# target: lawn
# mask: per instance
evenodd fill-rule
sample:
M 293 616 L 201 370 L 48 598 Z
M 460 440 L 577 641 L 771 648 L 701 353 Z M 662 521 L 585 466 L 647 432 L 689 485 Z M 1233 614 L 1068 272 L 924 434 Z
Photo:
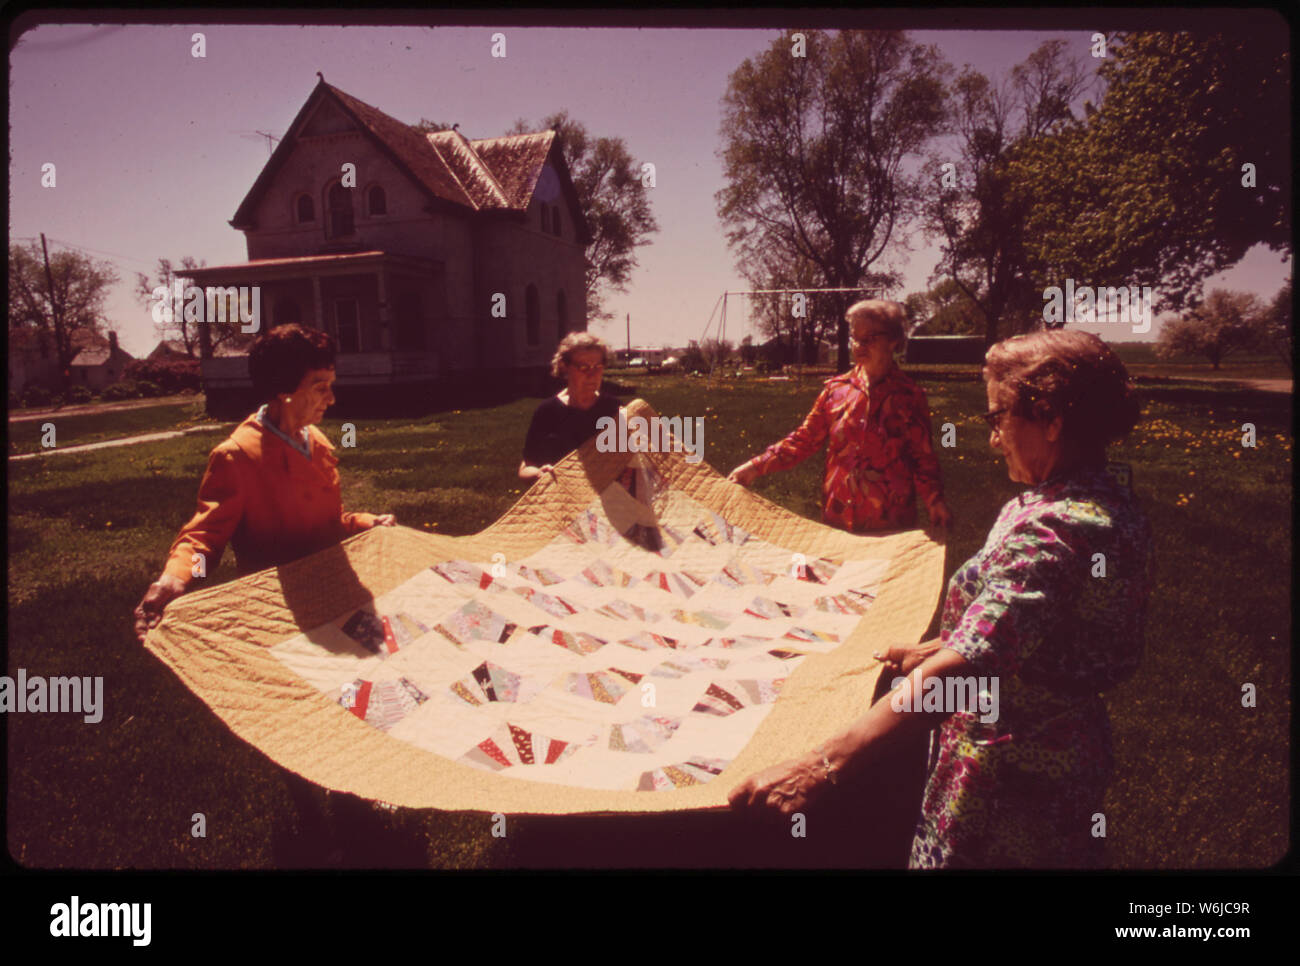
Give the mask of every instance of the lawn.
M 47 448 L 43 442 L 50 438 L 47 426 L 53 425 L 53 442 L 56 447 L 66 447 L 124 437 L 185 428 L 212 422 L 205 414 L 203 396 L 197 396 L 184 403 L 82 413 L 67 413 L 51 412 L 38 419 L 8 423 L 8 452 L 10 456 L 36 452 Z
M 276 765 L 228 731 L 183 684 L 134 641 L 129 613 L 160 568 L 174 534 L 192 511 L 195 492 L 215 433 L 9 465 L 9 669 L 44 675 L 104 675 L 105 719 L 93 727 L 70 715 L 9 716 L 9 849 L 20 862 L 31 867 L 268 868 L 273 825 L 292 810 Z M 1277 861 L 1289 843 L 1290 610 L 1292 463 L 1290 396 L 1209 387 L 1149 389 L 1143 425 L 1113 457 L 1129 462 L 1155 531 L 1158 586 L 1152 602 L 1143 664 L 1135 678 L 1108 694 L 1119 766 L 1106 805 L 1109 862 L 1124 868 L 1255 867 Z M 344 502 L 349 508 L 393 512 L 404 526 L 456 535 L 477 532 L 501 515 L 523 492 L 515 473 L 534 398 L 502 405 L 401 420 L 356 420 L 357 446 L 340 450 Z M 705 461 L 724 473 L 797 425 L 818 391 L 818 378 L 801 383 L 618 373 L 616 377 L 665 415 L 705 416 Z M 939 451 L 955 520 L 945 561 L 948 574 L 981 546 L 1001 504 L 1017 493 L 982 429 L 983 387 L 972 372 L 922 370 L 937 434 L 946 421 L 956 426 L 956 447 Z M 512 864 L 514 843 L 492 838 L 482 815 L 420 812 L 388 819 L 427 838 L 427 864 L 434 867 L 500 867 Z M 761 479 L 756 492 L 804 516 L 817 518 L 821 460 L 815 457 L 794 471 Z M 135 409 L 84 433 L 143 431 Z M 208 838 L 189 836 L 192 813 L 207 815 Z M 1258 446 L 1242 448 L 1242 423 L 1255 424 Z M 1256 707 L 1242 708 L 1242 686 L 1255 685 Z M 342 421 L 329 419 L 321 428 L 337 443 Z M 214 575 L 219 582 L 235 575 L 229 558 Z

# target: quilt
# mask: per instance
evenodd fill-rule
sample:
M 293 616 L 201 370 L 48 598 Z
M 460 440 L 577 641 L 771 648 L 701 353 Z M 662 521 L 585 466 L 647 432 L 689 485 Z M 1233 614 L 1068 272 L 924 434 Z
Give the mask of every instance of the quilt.
M 750 773 L 804 752 L 847 726 L 868 707 L 881 667 L 871 653 L 891 644 L 917 641 L 928 625 L 942 589 L 943 546 L 922 530 L 857 537 L 796 516 L 676 452 L 598 452 L 594 439 L 557 465 L 555 477 L 538 480 L 499 521 L 472 537 L 446 537 L 399 527 L 374 529 L 303 560 L 188 595 L 172 603 L 145 644 L 236 733 L 286 768 L 320 785 L 398 806 L 509 813 L 651 812 L 725 807 L 727 793 Z M 639 399 L 628 407 L 628 417 L 656 415 Z

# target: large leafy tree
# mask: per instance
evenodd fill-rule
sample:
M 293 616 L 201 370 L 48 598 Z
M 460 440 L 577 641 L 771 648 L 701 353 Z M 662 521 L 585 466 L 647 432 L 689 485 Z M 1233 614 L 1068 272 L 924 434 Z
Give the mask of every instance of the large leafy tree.
M 947 300 L 960 292 L 964 307 L 975 307 L 983 324 L 975 330 L 950 328 L 953 319 L 949 313 L 929 331 L 979 331 L 990 345 L 1007 332 L 1032 327 L 1035 308 L 1041 309 L 1041 285 L 1031 278 L 1030 261 L 1025 242 L 1025 226 L 1031 199 L 1014 180 L 1009 164 L 1017 149 L 1072 118 L 1071 104 L 1086 90 L 1090 76 L 1080 63 L 1067 57 L 1065 40 L 1045 42 L 998 84 L 968 67 L 956 79 L 949 100 L 949 121 L 956 148 L 933 156 L 926 173 L 938 187 L 925 207 L 928 232 L 941 238 L 941 257 L 931 281 Z
M 722 157 L 728 185 L 716 195 L 719 215 L 742 274 L 761 287 L 780 287 L 782 265 L 794 273 L 811 267 L 818 288 L 863 287 L 900 226 L 910 220 L 919 204 L 921 182 L 905 168 L 938 131 L 943 117 L 943 63 L 936 49 L 915 44 L 899 31 L 843 31 L 833 35 L 805 30 L 802 45 L 789 33 L 733 71 L 723 100 Z M 842 314 L 852 296 L 845 295 L 826 316 L 835 325 L 841 370 L 849 366 L 848 335 Z
M 37 331 L 56 354 L 65 387 L 69 378 L 71 361 L 75 357 L 74 334 L 79 328 L 101 333 L 108 326 L 104 305 L 111 288 L 120 279 L 112 265 L 75 251 L 57 250 L 49 253 L 50 273 L 47 279 L 41 246 L 37 241 L 25 245 L 11 244 L 9 248 L 8 293 L 9 329 L 27 329 Z M 53 296 L 51 300 L 50 279 L 53 283 Z
M 1236 263 L 1256 244 L 1291 252 L 1290 66 L 1285 31 L 1274 36 L 1194 35 L 1186 33 L 1129 33 L 1116 36 L 1098 73 L 1107 86 L 1099 108 L 1086 108 L 1086 118 L 1027 144 L 1017 159 L 1012 177 L 1033 201 L 1023 238 L 1045 284 L 1061 284 L 1066 277 L 1090 285 L 1150 285 L 1162 294 L 1161 303 L 1176 309 L 1198 302 L 1204 279 Z

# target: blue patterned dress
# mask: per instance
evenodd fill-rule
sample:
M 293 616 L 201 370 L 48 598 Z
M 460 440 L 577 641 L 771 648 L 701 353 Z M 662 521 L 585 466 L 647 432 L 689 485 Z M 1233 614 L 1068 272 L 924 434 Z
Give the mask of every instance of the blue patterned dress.
M 1146 605 L 1150 592 L 1151 528 L 1128 485 L 1128 467 L 1113 464 L 1046 481 L 1005 504 L 982 550 L 956 571 L 948 585 L 941 626 L 942 645 L 960 653 L 971 665 L 963 674 L 998 678 L 998 717 L 986 723 L 977 711 L 951 714 L 932 738 L 929 775 L 909 862 L 911 868 L 960 867 L 999 868 L 1022 867 L 1077 868 L 1101 865 L 1103 839 L 1093 834 L 1113 765 L 1109 722 L 1100 693 L 1131 676 L 1140 662 Z

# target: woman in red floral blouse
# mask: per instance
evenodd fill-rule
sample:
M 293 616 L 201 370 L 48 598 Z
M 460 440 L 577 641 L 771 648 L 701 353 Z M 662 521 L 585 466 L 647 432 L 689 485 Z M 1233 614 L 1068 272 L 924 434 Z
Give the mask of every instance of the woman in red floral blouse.
M 903 338 L 903 308 L 896 301 L 870 300 L 855 303 L 845 314 L 853 333 L 855 366 L 851 371 L 828 380 L 802 427 L 730 473 L 729 479 L 746 486 L 761 475 L 796 466 L 828 442 L 823 494 L 825 523 L 853 532 L 913 528 L 916 523 L 916 491 L 922 493 L 932 522 L 944 527 L 951 526 L 952 516 L 944 500 L 939 465 L 932 449 L 930 415 L 924 392 L 896 366 L 893 356 Z

